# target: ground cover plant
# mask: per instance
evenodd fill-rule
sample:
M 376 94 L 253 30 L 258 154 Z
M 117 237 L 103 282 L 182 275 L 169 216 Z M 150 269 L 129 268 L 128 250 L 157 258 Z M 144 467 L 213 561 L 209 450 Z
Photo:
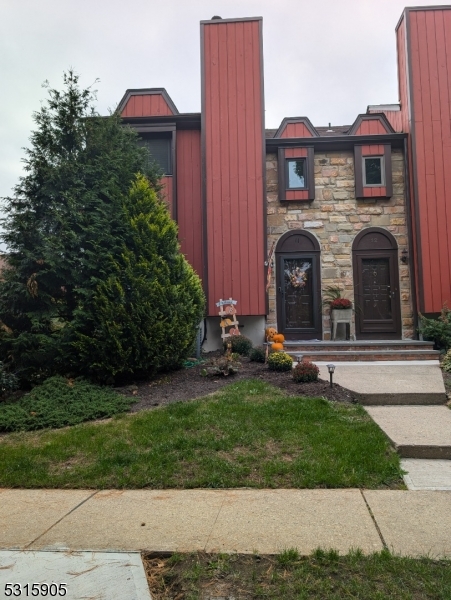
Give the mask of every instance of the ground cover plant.
M 30 392 L 18 399 L 7 400 L 0 403 L 0 432 L 29 431 L 47 428 L 58 428 L 81 423 L 85 421 L 110 417 L 119 413 L 126 413 L 133 402 L 132 398 L 121 395 L 108 388 L 94 385 L 80 378 L 73 380 L 64 378 L 60 376 L 55 376 L 48 379 L 41 385 L 37 386 Z
M 320 488 L 364 487 L 368 488 L 403 487 L 399 459 L 383 433 L 359 405 L 330 402 L 321 398 L 311 399 L 285 395 L 282 391 L 257 380 L 243 380 L 225 387 L 211 396 L 186 403 L 179 402 L 157 409 L 114 418 L 107 422 L 80 425 L 62 430 L 12 434 L 0 436 L 0 487 L 101 488 L 232 488 L 236 487 L 275 488 Z
M 448 600 L 451 596 L 451 562 L 446 560 L 436 561 L 426 558 L 416 559 L 391 555 L 387 550 L 367 556 L 356 550 L 342 557 L 335 551 L 316 550 L 311 556 L 300 556 L 296 549 L 289 549 L 276 556 L 209 554 L 175 554 L 165 558 L 148 555 L 143 557 L 151 595 L 156 600 L 219 598 L 286 600 L 340 600 L 344 598 L 364 600 Z

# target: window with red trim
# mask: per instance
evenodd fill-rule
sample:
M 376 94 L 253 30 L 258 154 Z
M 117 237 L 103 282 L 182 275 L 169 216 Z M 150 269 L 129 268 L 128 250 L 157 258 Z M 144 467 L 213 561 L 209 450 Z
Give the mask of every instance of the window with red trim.
M 278 157 L 279 187 L 279 201 L 309 201 L 314 199 L 315 190 L 314 181 L 314 151 L 313 147 L 289 147 L 285 148 L 279 148 Z
M 354 146 L 355 166 L 355 180 L 356 198 L 388 198 L 392 196 L 393 192 L 391 158 L 391 144 L 374 144 L 360 145 Z

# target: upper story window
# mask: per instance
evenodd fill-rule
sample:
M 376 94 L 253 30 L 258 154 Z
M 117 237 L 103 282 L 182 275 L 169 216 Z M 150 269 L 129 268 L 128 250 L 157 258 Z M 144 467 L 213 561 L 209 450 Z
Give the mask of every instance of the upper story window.
M 355 144 L 354 149 L 355 185 L 356 198 L 390 198 L 393 194 L 391 144 L 387 143 L 384 144 L 373 143 L 369 144 Z
M 142 133 L 137 144 L 147 149 L 149 158 L 149 162 L 156 162 L 163 172 L 164 175 L 172 175 L 173 171 L 172 158 L 172 151 L 171 136 L 159 134 L 160 135 Z
M 363 186 L 385 186 L 385 173 L 384 156 L 369 156 L 367 157 L 363 157 Z
M 287 182 L 287 189 L 304 189 L 307 187 L 306 184 L 307 175 L 306 168 L 306 159 L 302 158 L 295 159 L 287 159 L 286 162 L 287 174 L 286 178 Z
M 312 201 L 315 197 L 314 174 L 314 150 L 313 146 L 305 146 L 293 147 L 279 147 L 278 152 L 279 199 L 279 201 Z

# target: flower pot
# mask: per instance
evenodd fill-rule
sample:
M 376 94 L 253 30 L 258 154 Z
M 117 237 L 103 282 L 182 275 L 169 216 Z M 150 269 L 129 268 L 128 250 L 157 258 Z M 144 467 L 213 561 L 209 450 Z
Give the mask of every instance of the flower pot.
M 352 318 L 352 308 L 347 308 L 349 309 L 332 309 L 331 314 L 331 319 L 332 321 L 343 322 L 350 322 Z

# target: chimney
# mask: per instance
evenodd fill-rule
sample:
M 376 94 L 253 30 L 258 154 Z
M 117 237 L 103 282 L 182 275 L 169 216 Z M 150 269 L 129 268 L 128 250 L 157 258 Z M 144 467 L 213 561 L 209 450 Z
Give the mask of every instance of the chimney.
M 217 315 L 216 303 L 219 299 L 232 297 L 238 301 L 237 309 L 240 315 L 266 315 L 265 271 L 266 240 L 264 166 L 265 162 L 263 70 L 262 41 L 262 18 L 224 19 L 214 17 L 211 21 L 201 21 L 202 140 L 203 198 L 205 223 L 204 232 L 204 246 L 207 262 L 204 275 L 208 298 L 208 315 Z

